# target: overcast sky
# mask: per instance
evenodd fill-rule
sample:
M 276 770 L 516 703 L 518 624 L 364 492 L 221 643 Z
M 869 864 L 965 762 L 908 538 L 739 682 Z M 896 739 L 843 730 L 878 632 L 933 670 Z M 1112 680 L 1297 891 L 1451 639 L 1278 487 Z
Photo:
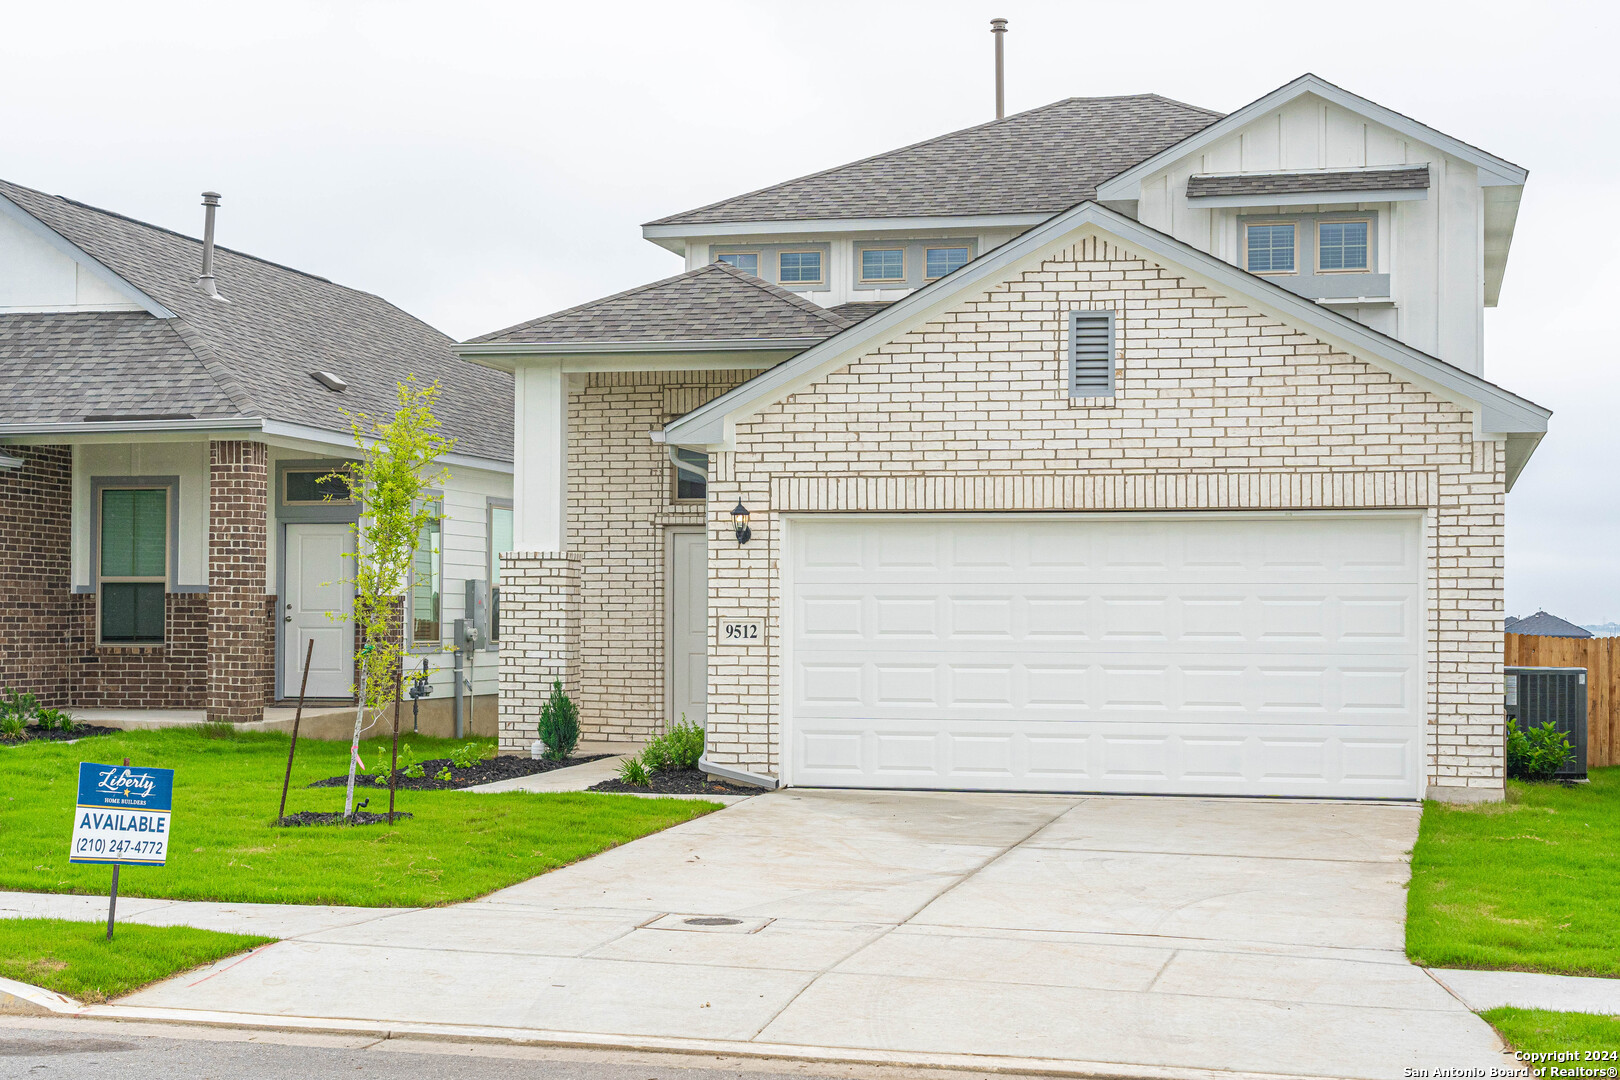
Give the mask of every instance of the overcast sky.
M 1614 324 L 1620 245 L 1600 239 L 1620 195 L 1620 90 L 1613 5 L 1449 3 L 1115 4 L 1062 2 L 526 3 L 94 3 L 6 5 L 0 44 L 0 177 L 198 234 L 201 189 L 221 190 L 220 243 L 376 292 L 461 339 L 679 271 L 679 258 L 639 238 L 642 221 L 992 118 L 991 16 L 1009 17 L 1007 108 L 1015 112 L 1065 97 L 1150 91 L 1228 112 L 1308 70 L 1531 170 L 1499 309 L 1486 312 L 1487 377 L 1556 410 L 1550 433 L 1508 500 L 1508 613 L 1544 608 L 1578 622 L 1620 621 L 1620 445 L 1614 417 L 1620 394 Z

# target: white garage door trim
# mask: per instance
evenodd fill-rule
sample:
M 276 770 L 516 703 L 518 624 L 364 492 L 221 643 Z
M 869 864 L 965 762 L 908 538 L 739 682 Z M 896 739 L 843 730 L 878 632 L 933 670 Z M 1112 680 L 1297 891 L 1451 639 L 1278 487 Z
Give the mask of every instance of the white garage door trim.
M 1422 797 L 1428 756 L 1429 619 L 1427 559 L 1423 514 L 1419 511 L 1225 511 L 1152 513 L 826 514 L 785 515 L 782 521 L 780 572 L 780 722 L 777 733 L 780 773 L 785 783 L 809 786 L 1291 796 L 1300 797 L 1411 799 Z M 1211 713 L 1211 723 L 1178 720 L 1143 724 L 1130 717 L 1101 720 L 1070 712 L 1054 728 L 1022 726 L 1011 742 L 1029 743 L 1028 735 L 1038 731 L 1047 753 L 1066 757 L 1033 768 L 1031 746 L 1012 747 L 1002 727 L 988 733 L 983 718 L 961 714 L 961 695 L 953 696 L 958 672 L 933 677 L 934 697 L 913 699 L 928 716 L 944 715 L 931 733 L 918 716 L 891 721 L 903 737 L 883 743 L 888 765 L 875 769 L 872 747 L 881 732 L 869 730 L 856 751 L 846 730 L 826 732 L 810 754 L 797 735 L 815 722 L 830 725 L 881 727 L 884 722 L 835 715 L 839 705 L 806 704 L 796 691 L 796 654 L 814 655 L 801 634 L 799 590 L 812 585 L 797 581 L 801 539 L 836 525 L 880 525 L 893 522 L 952 535 L 951 530 L 963 523 L 992 529 L 967 529 L 968 534 L 994 535 L 997 528 L 1016 525 L 1015 533 L 1029 533 L 1041 523 L 1056 522 L 1066 529 L 1097 525 L 1105 532 L 1142 528 L 1154 522 L 1171 523 L 1160 533 L 1171 538 L 1202 526 L 1236 522 L 1247 526 L 1286 521 L 1306 529 L 1344 523 L 1335 533 L 1354 534 L 1358 528 L 1372 539 L 1401 537 L 1404 564 L 1387 572 L 1405 580 L 1377 585 L 1385 595 L 1398 584 L 1406 606 L 1398 645 L 1379 646 L 1399 652 L 1396 674 L 1364 664 L 1347 672 L 1374 680 L 1400 680 L 1398 707 L 1381 698 L 1373 708 L 1359 711 L 1367 721 L 1361 730 L 1336 719 L 1319 724 L 1303 723 L 1297 732 L 1274 727 L 1279 721 L 1268 712 Z M 1301 593 L 1327 605 L 1322 587 L 1353 588 L 1354 572 L 1325 572 L 1313 583 L 1307 574 L 1293 582 L 1251 579 L 1251 587 L 1268 591 L 1314 585 Z M 967 767 L 949 757 L 965 738 L 984 751 L 983 767 Z M 931 768 L 918 759 L 897 763 L 895 748 L 910 742 L 922 755 L 930 738 L 937 743 Z M 828 747 L 842 740 L 840 753 L 857 754 L 862 763 L 852 769 L 843 757 L 831 768 Z M 1355 652 L 1348 646 L 1325 648 L 1321 658 L 1341 661 Z M 862 652 L 850 662 L 864 664 L 875 645 L 845 636 Z M 877 588 L 869 570 L 851 570 L 855 581 L 867 573 L 866 583 L 843 586 L 847 589 Z M 1263 634 L 1286 642 L 1250 648 L 1289 650 L 1287 635 Z M 937 679 L 950 678 L 953 691 L 939 695 Z M 1261 530 L 1254 536 L 1285 535 L 1291 530 Z M 838 670 L 836 645 L 825 670 Z M 860 705 L 875 711 L 869 687 Z M 1137 575 L 1136 585 L 1152 585 L 1154 577 Z M 1074 585 L 1111 588 L 1115 585 L 1093 581 Z M 1391 641 L 1387 634 L 1362 635 L 1369 640 Z M 1097 703 L 1117 705 L 1119 699 L 1105 695 Z M 1307 752 L 1326 756 L 1302 765 Z M 1033 665 L 1024 665 L 1023 679 L 1032 679 Z M 882 581 L 903 579 L 884 569 Z M 1183 762 L 1202 755 L 1199 769 Z M 963 597 L 937 597 L 955 606 Z M 1109 668 L 1106 676 L 1118 679 L 1121 669 Z M 935 581 L 944 582 L 950 575 L 938 570 Z M 1024 716 L 1034 698 L 1025 694 Z M 1171 661 L 1180 655 L 1167 644 Z M 1193 597 L 1169 596 L 1176 603 Z M 1047 738 L 1061 729 L 1062 739 Z M 1178 666 L 1175 677 L 1187 678 Z M 853 705 L 855 697 L 838 698 Z

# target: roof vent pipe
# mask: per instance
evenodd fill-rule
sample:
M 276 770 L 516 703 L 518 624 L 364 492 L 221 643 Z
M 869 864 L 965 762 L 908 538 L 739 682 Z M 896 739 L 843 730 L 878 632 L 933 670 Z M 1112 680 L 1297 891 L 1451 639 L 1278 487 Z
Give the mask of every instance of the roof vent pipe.
M 993 18 L 991 22 L 991 30 L 994 40 L 995 64 L 995 98 L 996 116 L 998 120 L 1004 118 L 1004 41 L 1008 20 L 1004 18 Z
M 215 226 L 216 214 L 221 198 L 218 192 L 206 191 L 202 193 L 205 218 L 201 274 L 197 282 L 207 296 L 213 299 L 222 301 L 226 299 L 218 292 L 214 271 L 215 237 Z

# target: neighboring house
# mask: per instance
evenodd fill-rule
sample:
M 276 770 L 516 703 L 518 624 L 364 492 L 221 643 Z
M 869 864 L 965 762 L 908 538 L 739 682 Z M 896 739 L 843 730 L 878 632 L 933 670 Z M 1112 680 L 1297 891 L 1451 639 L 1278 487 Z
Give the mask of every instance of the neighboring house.
M 1507 633 L 1526 635 L 1573 638 L 1590 638 L 1597 636 L 1589 629 L 1576 625 L 1539 609 L 1534 615 L 1522 618 L 1508 617 L 1505 621 L 1505 629 Z
M 353 700 L 352 527 L 360 512 L 342 483 L 324 479 L 356 456 L 347 411 L 391 415 L 398 382 L 409 374 L 442 384 L 439 414 L 457 446 L 445 460 L 452 478 L 436 496 L 446 518 L 423 536 L 408 596 L 408 644 L 439 670 L 468 579 L 488 579 L 511 524 L 510 379 L 457 360 L 446 336 L 375 296 L 232 250 L 227 250 L 110 212 L 0 181 L 0 685 L 34 692 L 47 704 L 79 708 L 185 711 L 232 723 L 260 719 L 266 705 L 298 695 L 306 642 L 315 641 L 308 691 L 312 699 Z M 453 678 L 445 671 L 433 676 L 438 696 L 449 695 Z
M 683 714 L 707 722 L 706 769 L 773 785 L 1474 799 L 1502 796 L 1501 656 L 1504 498 L 1547 428 L 1548 411 L 1482 378 L 1481 314 L 1499 295 L 1525 170 L 1308 74 L 1228 116 L 1150 96 L 1068 100 L 649 223 L 643 235 L 685 256 L 686 273 L 468 342 L 459 355 L 516 374 L 516 548 L 502 564 L 508 632 L 500 658 L 502 747 L 526 747 L 545 689 L 557 679 L 576 697 L 591 737 L 642 739 Z

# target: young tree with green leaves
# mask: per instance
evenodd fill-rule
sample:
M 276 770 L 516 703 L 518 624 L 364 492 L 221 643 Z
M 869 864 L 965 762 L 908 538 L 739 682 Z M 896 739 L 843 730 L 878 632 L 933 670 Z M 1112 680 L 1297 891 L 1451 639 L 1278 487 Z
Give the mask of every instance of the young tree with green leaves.
M 437 382 L 424 386 L 409 376 L 397 386 L 397 407 L 391 419 L 375 420 L 364 413 L 347 413 L 360 458 L 345 473 L 333 474 L 347 481 L 353 497 L 361 503 L 361 517 L 353 527 L 356 538 L 353 584 L 355 588 L 354 618 L 362 633 L 356 711 L 345 803 L 345 816 L 352 814 L 359 745 L 368 709 L 379 716 L 390 695 L 394 674 L 403 657 L 403 598 L 421 530 L 440 517 L 423 492 L 443 484 L 450 475 L 437 461 L 453 448 L 454 440 L 443 435 L 433 410 L 441 388 Z

